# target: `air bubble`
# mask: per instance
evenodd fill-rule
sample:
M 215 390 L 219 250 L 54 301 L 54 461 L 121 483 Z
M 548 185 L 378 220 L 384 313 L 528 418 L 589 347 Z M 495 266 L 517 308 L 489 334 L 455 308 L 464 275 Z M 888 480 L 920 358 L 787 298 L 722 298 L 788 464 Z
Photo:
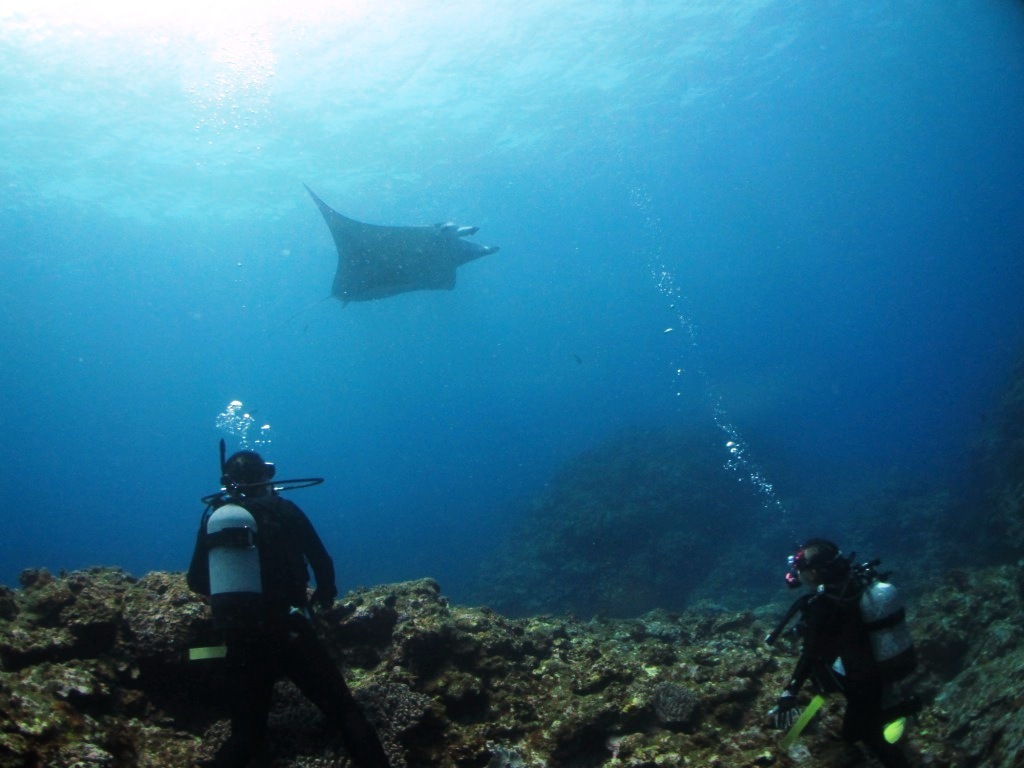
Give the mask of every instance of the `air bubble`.
M 258 433 L 250 438 L 250 433 L 256 423 L 254 417 L 249 413 L 243 410 L 243 402 L 239 400 L 232 400 L 223 412 L 217 415 L 215 422 L 216 428 L 236 438 L 241 450 L 250 450 L 256 448 L 265 448 L 271 444 L 270 425 L 266 424 L 259 428 Z
M 661 262 L 663 257 L 660 245 L 653 245 L 650 251 L 648 264 L 653 282 L 666 301 L 668 308 L 676 317 L 677 325 L 666 327 L 662 333 L 671 333 L 677 328 L 681 330 L 694 363 L 688 368 L 695 373 L 702 387 L 704 397 L 709 401 L 715 426 L 722 431 L 727 439 L 725 445 L 728 454 L 723 466 L 728 471 L 737 473 L 739 481 L 749 481 L 761 496 L 764 508 L 773 508 L 785 515 L 786 511 L 779 500 L 773 486 L 767 479 L 760 468 L 747 455 L 747 448 L 737 428 L 731 423 L 721 401 L 721 397 L 702 363 L 696 326 L 685 310 L 689 300 L 675 284 L 673 273 Z M 635 188 L 630 191 L 631 203 L 641 212 L 652 243 L 659 244 L 666 240 L 662 236 L 660 220 L 651 213 L 651 197 L 644 188 Z M 684 367 L 679 366 L 675 369 L 677 378 L 681 376 Z

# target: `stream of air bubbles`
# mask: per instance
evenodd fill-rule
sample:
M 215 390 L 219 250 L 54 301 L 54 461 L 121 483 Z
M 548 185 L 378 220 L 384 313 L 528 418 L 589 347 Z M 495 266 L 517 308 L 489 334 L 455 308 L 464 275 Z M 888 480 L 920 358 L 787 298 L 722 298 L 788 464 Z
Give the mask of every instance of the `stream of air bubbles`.
M 641 187 L 630 191 L 631 204 L 642 214 L 647 243 L 648 267 L 657 290 L 667 301 L 668 307 L 674 316 L 677 327 L 665 328 L 666 333 L 680 331 L 685 345 L 682 352 L 691 363 L 686 367 L 681 363 L 673 363 L 675 392 L 678 398 L 682 396 L 687 376 L 695 376 L 702 397 L 708 402 L 715 427 L 722 433 L 726 457 L 723 468 L 737 476 L 738 480 L 749 482 L 761 498 L 763 509 L 777 511 L 784 517 L 788 516 L 772 484 L 750 455 L 747 443 L 729 417 L 721 397 L 703 363 L 695 324 L 687 310 L 687 299 L 683 291 L 676 283 L 672 273 L 666 265 L 661 245 L 663 239 L 660 219 L 651 212 L 652 206 L 648 193 Z
M 271 443 L 270 424 L 265 424 L 256 429 L 257 422 L 251 414 L 243 410 L 243 403 L 238 400 L 232 400 L 224 411 L 217 415 L 215 424 L 216 428 L 236 438 L 238 442 L 239 450 L 265 450 Z

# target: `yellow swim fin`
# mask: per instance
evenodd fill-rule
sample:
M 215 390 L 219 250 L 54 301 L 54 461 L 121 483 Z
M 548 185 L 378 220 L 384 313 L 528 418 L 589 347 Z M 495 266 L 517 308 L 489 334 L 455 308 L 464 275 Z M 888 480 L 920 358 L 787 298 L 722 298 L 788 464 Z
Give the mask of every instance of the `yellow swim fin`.
M 886 741 L 891 744 L 897 743 L 903 735 L 905 730 L 906 718 L 902 716 L 884 726 L 883 734 Z
M 804 710 L 800 717 L 792 727 L 779 742 L 780 747 L 785 751 L 789 749 L 812 719 L 824 703 L 824 697 L 820 695 L 816 695 Z

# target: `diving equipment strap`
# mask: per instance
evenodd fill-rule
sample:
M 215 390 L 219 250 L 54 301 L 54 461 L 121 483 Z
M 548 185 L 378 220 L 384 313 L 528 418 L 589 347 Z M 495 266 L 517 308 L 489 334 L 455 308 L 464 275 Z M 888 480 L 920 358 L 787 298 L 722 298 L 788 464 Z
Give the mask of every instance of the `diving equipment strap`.
M 779 743 L 780 747 L 785 751 L 789 749 L 812 719 L 816 714 L 823 704 L 825 699 L 822 695 L 815 695 L 796 722 Z
M 189 649 L 189 661 L 196 661 L 203 660 L 225 658 L 227 651 L 227 645 L 199 647 Z

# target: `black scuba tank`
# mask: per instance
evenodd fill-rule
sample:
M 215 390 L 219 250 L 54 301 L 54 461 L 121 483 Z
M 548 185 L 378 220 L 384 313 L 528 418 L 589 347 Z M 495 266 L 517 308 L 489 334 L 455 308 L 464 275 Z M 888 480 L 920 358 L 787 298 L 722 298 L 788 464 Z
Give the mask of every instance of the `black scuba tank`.
M 210 599 L 215 627 L 222 629 L 250 628 L 261 620 L 263 608 L 262 585 L 258 544 L 258 529 L 255 519 L 249 511 L 237 504 L 225 504 L 214 511 L 207 520 L 206 529 L 210 583 Z
M 890 683 L 901 679 L 913 671 L 916 665 L 916 653 L 906 621 L 906 613 L 900 595 L 894 586 L 886 582 L 876 580 L 864 589 L 859 602 L 860 614 L 866 628 L 875 661 L 884 680 Z

